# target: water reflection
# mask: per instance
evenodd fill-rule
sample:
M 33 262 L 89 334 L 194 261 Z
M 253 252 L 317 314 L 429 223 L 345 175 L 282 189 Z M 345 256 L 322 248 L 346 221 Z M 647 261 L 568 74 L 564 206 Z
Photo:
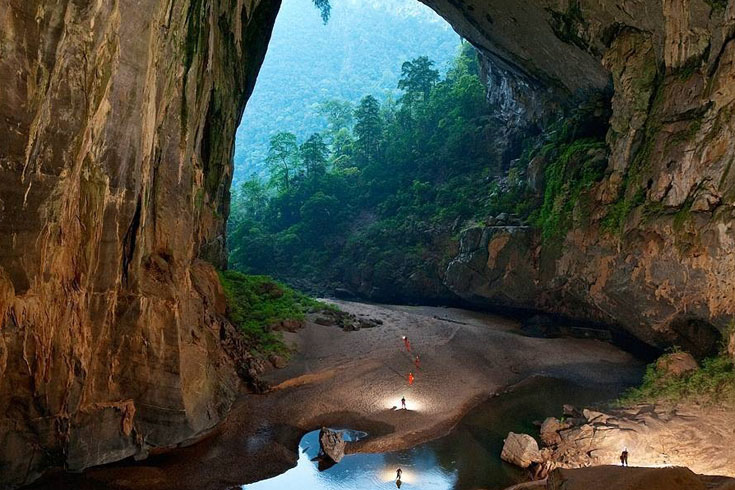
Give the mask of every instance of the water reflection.
M 315 461 L 319 451 L 318 430 L 305 435 L 300 444 L 300 453 L 297 466 L 283 474 L 271 479 L 243 486 L 247 490 L 284 490 L 288 489 L 357 490 L 388 488 L 396 488 L 396 468 L 402 468 L 402 489 L 416 488 L 442 490 L 453 488 L 456 480 L 455 471 L 448 471 L 442 468 L 433 450 L 425 445 L 410 450 L 393 453 L 347 455 L 340 463 L 320 472 Z
M 504 438 L 509 431 L 537 434 L 538 429 L 531 423 L 551 415 L 559 415 L 562 404 L 569 403 L 581 406 L 614 398 L 625 386 L 612 386 L 582 387 L 567 381 L 549 378 L 538 378 L 510 394 L 489 400 L 469 412 L 453 431 L 447 436 L 408 450 L 381 454 L 363 454 L 347 455 L 340 463 L 320 472 L 315 461 L 319 451 L 318 431 L 307 433 L 300 443 L 300 453 L 297 466 L 278 477 L 243 486 L 247 490 L 359 490 L 396 488 L 396 469 L 402 468 L 401 489 L 456 490 L 468 490 L 480 488 L 491 490 L 503 489 L 526 479 L 525 472 L 501 461 L 499 457 Z M 359 438 L 365 434 L 347 432 L 346 439 Z

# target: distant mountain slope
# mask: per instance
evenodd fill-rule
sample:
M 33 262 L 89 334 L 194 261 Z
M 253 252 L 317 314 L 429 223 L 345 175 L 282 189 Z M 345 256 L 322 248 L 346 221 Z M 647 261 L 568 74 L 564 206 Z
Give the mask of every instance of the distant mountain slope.
M 247 105 L 236 139 L 234 186 L 254 173 L 261 173 L 270 135 L 280 131 L 292 131 L 303 141 L 310 133 L 324 129 L 325 121 L 318 113 L 318 103 L 328 99 L 337 98 L 355 102 L 366 94 L 385 95 L 395 90 L 403 62 L 421 55 L 429 56 L 443 73 L 448 61 L 455 56 L 459 37 L 444 20 L 427 7 L 415 0 L 341 0 L 332 2 L 332 15 L 327 25 L 323 25 L 319 12 L 310 0 L 284 0 L 255 90 Z

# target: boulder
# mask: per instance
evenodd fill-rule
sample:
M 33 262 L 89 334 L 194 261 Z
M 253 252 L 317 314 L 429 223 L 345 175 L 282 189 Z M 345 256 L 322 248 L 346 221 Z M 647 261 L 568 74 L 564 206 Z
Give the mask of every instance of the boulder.
M 582 415 L 575 407 L 569 404 L 564 404 L 563 407 L 563 415 L 566 417 L 571 417 L 580 418 Z
M 601 412 L 587 409 L 583 409 L 583 415 L 587 422 L 590 423 L 606 424 L 611 417 L 608 415 Z
M 677 352 L 675 353 L 668 354 L 659 358 L 656 364 L 656 369 L 660 372 L 666 375 L 680 376 L 686 373 L 694 371 L 698 369 L 698 365 L 697 362 L 692 355 L 686 352 Z
M 320 450 L 323 455 L 336 463 L 340 462 L 344 456 L 345 442 L 341 433 L 324 427 L 322 427 L 319 436 Z
M 337 322 L 335 318 L 331 317 L 324 317 L 320 316 L 315 318 L 314 323 L 324 326 L 333 326 L 337 324 Z
M 551 446 L 561 443 L 561 439 L 559 432 L 563 427 L 559 420 L 554 417 L 548 417 L 542 424 L 540 430 L 540 437 L 544 444 Z
M 523 468 L 527 468 L 533 463 L 541 462 L 541 456 L 537 442 L 534 438 L 526 434 L 518 434 L 510 432 L 504 441 L 504 445 L 501 454 L 501 459 L 507 462 Z
M 278 355 L 274 354 L 270 354 L 269 359 L 270 363 L 277 369 L 282 369 L 286 367 L 288 363 L 288 359 L 283 356 Z

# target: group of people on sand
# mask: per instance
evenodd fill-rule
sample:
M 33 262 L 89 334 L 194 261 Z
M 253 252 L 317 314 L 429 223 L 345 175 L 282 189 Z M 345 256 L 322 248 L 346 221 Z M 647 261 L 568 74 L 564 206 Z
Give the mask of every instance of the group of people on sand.
M 413 363 L 417 370 L 421 369 L 421 363 L 420 356 L 417 354 L 413 355 L 411 351 L 411 346 L 410 341 L 405 334 L 402 338 L 406 351 L 413 356 Z M 400 488 L 402 484 L 402 470 L 399 466 L 396 471 L 396 477 L 395 482 L 397 487 Z M 409 371 L 407 378 L 409 386 L 413 385 L 415 378 L 413 371 Z M 401 407 L 403 410 L 407 410 L 405 395 L 401 399 Z
M 411 346 L 410 341 L 407 336 L 404 335 L 402 338 L 406 350 L 409 354 L 413 355 L 411 351 Z M 420 357 L 417 353 L 413 358 L 413 362 L 417 370 L 421 369 L 421 362 Z M 413 385 L 415 378 L 412 370 L 408 372 L 407 379 L 409 386 Z M 402 409 L 407 409 L 405 401 L 405 397 L 401 398 Z

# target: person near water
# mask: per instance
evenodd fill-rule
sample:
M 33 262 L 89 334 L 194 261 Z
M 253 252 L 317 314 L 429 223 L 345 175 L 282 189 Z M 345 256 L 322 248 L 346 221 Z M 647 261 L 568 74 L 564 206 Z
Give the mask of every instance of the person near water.
M 409 372 L 408 377 L 408 381 L 409 385 L 412 385 L 414 381 L 414 376 L 412 372 Z
M 397 468 L 396 476 L 396 480 L 400 480 L 402 475 L 402 470 L 399 466 L 399 468 Z
M 620 456 L 621 466 L 628 466 L 628 452 L 627 447 L 625 447 L 622 452 Z
M 402 339 L 403 339 L 406 350 L 409 352 L 411 351 L 410 344 L 410 342 L 407 336 L 403 336 Z
M 402 409 L 405 410 L 407 409 L 406 404 L 406 402 L 405 397 L 402 397 L 401 401 Z
M 417 369 L 420 369 L 420 359 L 419 355 L 416 355 L 414 361 L 415 365 Z

